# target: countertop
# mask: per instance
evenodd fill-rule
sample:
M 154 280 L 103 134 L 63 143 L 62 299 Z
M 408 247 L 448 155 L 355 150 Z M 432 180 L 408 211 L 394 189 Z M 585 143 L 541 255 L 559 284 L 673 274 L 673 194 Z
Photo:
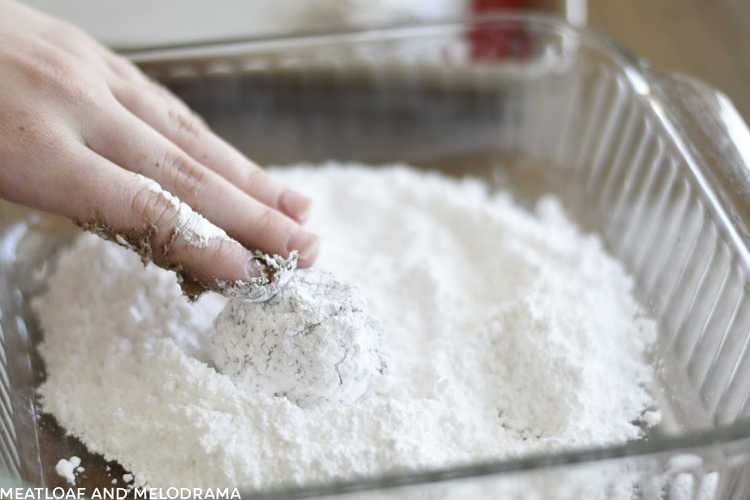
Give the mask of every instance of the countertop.
M 609 1 L 590 1 L 588 7 L 588 25 L 611 36 L 633 52 L 649 60 L 653 65 L 662 69 L 679 71 L 696 77 L 727 94 L 748 123 L 750 123 L 750 3 L 746 0 L 613 0 Z

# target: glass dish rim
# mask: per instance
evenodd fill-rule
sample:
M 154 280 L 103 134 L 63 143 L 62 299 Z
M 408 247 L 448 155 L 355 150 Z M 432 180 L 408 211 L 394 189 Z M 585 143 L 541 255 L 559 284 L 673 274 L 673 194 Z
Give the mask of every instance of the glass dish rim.
M 651 457 L 670 451 L 684 452 L 742 441 L 750 438 L 750 417 L 729 425 L 672 436 L 662 436 L 641 440 L 631 441 L 621 445 L 599 446 L 562 451 L 527 455 L 517 458 L 480 462 L 427 469 L 411 472 L 400 472 L 347 480 L 316 483 L 245 494 L 242 498 L 267 499 L 310 498 L 384 490 L 452 481 L 498 477 L 506 474 L 553 470 L 569 466 L 586 465 L 627 458 Z
M 647 61 L 639 57 L 612 37 L 593 28 L 572 25 L 560 17 L 550 14 L 523 10 L 478 14 L 424 21 L 415 20 L 362 26 L 335 26 L 330 28 L 219 38 L 209 38 L 195 41 L 123 46 L 113 45 L 109 48 L 137 63 L 148 62 L 175 62 L 181 58 L 212 57 L 228 49 L 246 49 L 250 51 L 277 46 L 300 46 L 306 43 L 339 43 L 381 37 L 387 34 L 397 34 L 407 35 L 439 28 L 444 29 L 455 28 L 480 23 L 507 22 L 523 22 L 558 30 L 562 29 L 604 49 L 610 51 L 621 63 L 638 68 L 648 68 Z M 644 76 L 638 71 L 640 77 L 645 80 Z
M 357 41 L 375 40 L 394 34 L 408 36 L 435 29 L 457 29 L 477 23 L 508 22 L 523 22 L 542 29 L 553 29 L 576 37 L 591 47 L 605 52 L 626 71 L 626 75 L 641 92 L 658 101 L 658 97 L 649 92 L 648 62 L 637 56 L 611 37 L 588 27 L 574 26 L 553 15 L 520 11 L 505 12 L 420 22 L 406 22 L 354 28 L 348 27 L 254 36 L 213 39 L 192 42 L 120 47 L 112 48 L 135 63 L 175 63 L 181 60 L 208 59 L 245 52 L 251 55 L 254 51 L 288 47 L 299 47 L 310 43 L 321 44 L 339 44 Z M 743 418 L 733 423 L 676 435 L 659 435 L 618 445 L 605 445 L 554 452 L 528 455 L 518 458 L 504 459 L 409 472 L 400 472 L 333 482 L 304 484 L 254 493 L 243 494 L 243 498 L 302 498 L 397 488 L 416 485 L 534 471 L 627 458 L 654 456 L 665 452 L 696 449 L 730 444 L 750 439 L 750 418 Z

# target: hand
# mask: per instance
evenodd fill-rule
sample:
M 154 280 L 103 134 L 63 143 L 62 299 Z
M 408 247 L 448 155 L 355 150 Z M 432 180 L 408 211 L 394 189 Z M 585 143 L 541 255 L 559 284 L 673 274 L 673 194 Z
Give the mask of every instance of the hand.
M 11 201 L 67 216 L 83 226 L 119 239 L 164 267 L 180 270 L 208 287 L 217 280 L 231 281 L 242 280 L 258 274 L 247 247 L 285 256 L 298 249 L 302 268 L 311 265 L 317 256 L 317 237 L 301 228 L 311 204 L 307 197 L 288 189 L 209 130 L 205 124 L 173 95 L 144 76 L 132 63 L 112 53 L 77 28 L 12 1 L 0 0 L 0 196 Z M 185 235 L 187 219 L 172 196 L 155 187 L 154 181 L 237 240 L 213 239 L 201 246 Z

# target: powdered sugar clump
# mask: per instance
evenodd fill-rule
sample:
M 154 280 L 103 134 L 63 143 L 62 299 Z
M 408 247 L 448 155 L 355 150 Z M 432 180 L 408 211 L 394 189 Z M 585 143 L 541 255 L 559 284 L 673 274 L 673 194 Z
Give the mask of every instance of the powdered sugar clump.
M 75 485 L 76 482 L 75 473 L 84 471 L 80 466 L 81 461 L 79 457 L 73 456 L 68 459 L 61 459 L 56 463 L 55 470 L 58 475 L 66 480 L 70 485 Z
M 642 436 L 641 422 L 656 423 L 648 388 L 654 373 L 645 356 L 655 337 L 655 327 L 633 296 L 633 283 L 620 264 L 607 255 L 598 238 L 582 234 L 565 216 L 557 199 L 543 198 L 533 214 L 518 207 L 506 194 L 490 195 L 479 180 L 454 180 L 401 167 L 376 169 L 331 165 L 278 170 L 279 180 L 313 196 L 316 204 L 308 226 L 323 237 L 318 268 L 334 273 L 338 281 L 357 284 L 372 316 L 382 323 L 381 351 L 389 366 L 373 388 L 352 403 L 342 404 L 335 398 L 305 408 L 269 392 L 264 384 L 254 388 L 214 369 L 208 351 L 213 324 L 228 299 L 207 293 L 192 305 L 185 300 L 173 274 L 151 265 L 144 269 L 136 254 L 87 234 L 61 256 L 46 293 L 33 303 L 46 337 L 39 347 L 49 377 L 40 388 L 44 409 L 91 450 L 119 462 L 135 476 L 135 484 L 157 487 L 242 487 L 254 489 L 501 458 L 572 447 L 624 442 Z M 299 316 L 303 324 L 317 314 L 311 310 Z
M 265 302 L 249 302 L 240 298 L 231 299 L 216 321 L 216 329 L 211 342 L 212 358 L 220 371 L 231 376 L 239 386 L 273 395 L 285 396 L 301 406 L 307 407 L 325 402 L 353 403 L 369 391 L 386 369 L 381 352 L 382 331 L 377 321 L 367 313 L 367 305 L 352 286 L 338 281 L 332 274 L 316 269 L 298 270 L 294 277 L 277 295 Z

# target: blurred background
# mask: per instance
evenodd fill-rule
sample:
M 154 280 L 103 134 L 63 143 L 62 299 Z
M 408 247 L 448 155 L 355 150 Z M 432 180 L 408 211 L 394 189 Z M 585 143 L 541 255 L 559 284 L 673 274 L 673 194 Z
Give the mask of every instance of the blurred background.
M 227 0 L 217 2 L 192 2 L 181 0 L 134 0 L 127 2 L 88 0 L 65 2 L 54 0 L 27 0 L 29 4 L 73 22 L 114 48 L 129 48 L 217 39 L 266 35 L 349 26 L 362 26 L 421 20 L 455 18 L 477 12 L 503 8 L 540 10 L 565 17 L 572 23 L 586 25 L 608 34 L 635 53 L 647 59 L 660 68 L 690 74 L 725 92 L 732 100 L 746 121 L 750 121 L 750 3 L 744 0 L 407 0 Z

